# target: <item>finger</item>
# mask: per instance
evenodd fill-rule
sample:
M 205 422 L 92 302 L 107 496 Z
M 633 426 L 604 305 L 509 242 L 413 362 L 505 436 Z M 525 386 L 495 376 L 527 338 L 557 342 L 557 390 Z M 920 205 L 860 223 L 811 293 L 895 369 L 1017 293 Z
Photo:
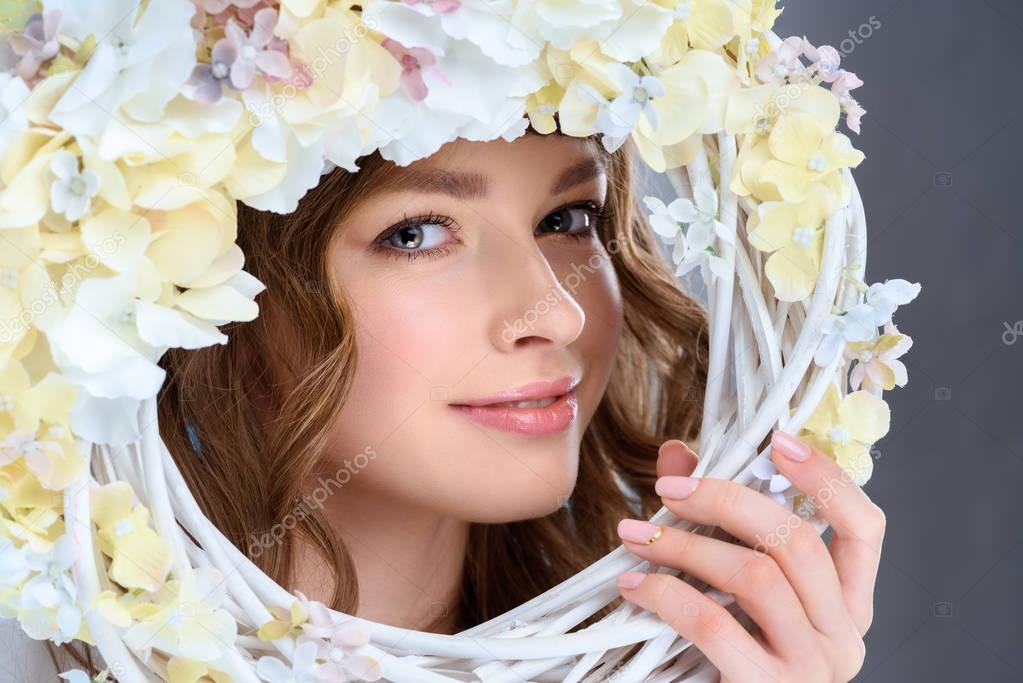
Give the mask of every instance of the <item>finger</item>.
M 781 474 L 787 477 L 797 489 L 809 497 L 820 515 L 834 530 L 830 545 L 830 551 L 847 606 L 860 633 L 865 633 L 872 619 L 874 590 L 885 526 L 885 517 L 881 510 L 853 480 L 852 476 L 826 454 L 783 432 L 777 430 L 772 436 L 772 459 Z
M 678 633 L 689 640 L 706 655 L 724 677 L 742 681 L 769 680 L 776 672 L 777 666 L 772 657 L 726 609 L 704 594 L 678 578 L 667 574 L 626 572 L 619 577 L 619 584 L 623 597 L 641 607 L 657 614 L 661 620 Z M 641 579 L 637 586 L 629 588 L 628 578 Z
M 761 493 L 727 480 L 708 478 L 665 477 L 657 480 L 656 489 L 667 507 L 679 517 L 702 524 L 718 526 L 745 542 L 758 552 L 770 555 L 782 569 L 799 598 L 810 621 L 817 630 L 834 640 L 843 640 L 857 634 L 845 603 L 834 562 L 818 532 L 804 520 Z
M 656 465 L 657 477 L 668 475 L 678 475 L 687 476 L 694 471 L 698 462 L 698 455 L 687 446 L 682 440 L 673 439 L 663 442 L 659 449 Z
M 736 601 L 764 632 L 772 649 L 786 657 L 793 657 L 814 647 L 819 636 L 810 623 L 798 597 L 776 561 L 769 556 L 729 542 L 670 527 L 657 526 L 646 521 L 626 519 L 619 523 L 618 531 L 627 549 L 654 564 L 681 569 L 734 596 Z

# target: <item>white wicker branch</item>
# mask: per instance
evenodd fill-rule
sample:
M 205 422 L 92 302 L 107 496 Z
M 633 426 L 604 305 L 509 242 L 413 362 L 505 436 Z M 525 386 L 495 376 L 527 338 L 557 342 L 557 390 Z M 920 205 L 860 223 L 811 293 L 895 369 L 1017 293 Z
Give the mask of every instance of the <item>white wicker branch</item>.
M 852 191 L 852 202 L 827 222 L 822 267 L 813 295 L 805 303 L 789 304 L 775 300 L 763 278 L 765 256 L 746 242 L 744 217 L 753 208 L 728 190 L 737 152 L 734 136 L 717 135 L 722 183 L 719 192 L 721 221 L 735 234 L 735 247 L 720 242 L 719 250 L 734 276 L 710 281 L 710 364 L 697 475 L 751 483 L 750 464 L 769 432 L 776 426 L 793 433 L 801 427 L 831 382 L 844 394 L 847 363 L 840 357 L 828 368 L 816 368 L 811 359 L 820 339 L 820 323 L 835 305 L 846 307 L 857 293 L 843 271 L 862 278 L 866 239 L 863 206 L 851 173 L 843 171 Z M 431 634 L 366 621 L 374 635 L 365 653 L 378 658 L 387 680 L 409 683 L 467 681 L 494 683 L 525 681 L 588 683 L 612 677 L 620 683 L 717 680 L 714 668 L 680 636 L 653 615 L 625 602 L 595 625 L 573 633 L 568 632 L 619 596 L 614 577 L 625 570 L 652 568 L 620 546 L 584 571 L 507 613 L 456 635 Z M 205 518 L 157 432 L 155 400 L 148 400 L 140 417 L 141 440 L 115 457 L 107 447 L 94 446 L 93 475 L 101 484 L 117 479 L 128 481 L 152 512 L 157 530 L 174 551 L 173 576 L 181 579 L 197 567 L 214 566 L 222 572 L 227 585 L 227 608 L 244 627 L 256 628 L 272 618 L 266 605 L 288 607 L 295 598 L 257 568 Z M 73 486 L 65 493 L 68 526 L 88 561 L 75 564 L 74 572 L 85 603 L 96 597 L 106 576 L 97 566 L 102 561 L 89 533 L 89 497 L 85 486 Z M 93 610 L 87 620 L 102 656 L 125 683 L 160 681 Z M 235 655 L 225 664 L 233 680 L 257 683 L 253 660 L 271 651 L 290 661 L 293 652 L 287 639 L 266 644 L 251 637 L 239 637 Z M 689 167 L 668 172 L 678 195 L 692 197 L 692 187 L 713 184 L 706 154 L 703 149 Z M 650 521 L 693 529 L 663 507 Z M 712 590 L 707 593 L 733 610 L 732 597 Z M 640 650 L 625 662 L 624 654 L 639 642 Z

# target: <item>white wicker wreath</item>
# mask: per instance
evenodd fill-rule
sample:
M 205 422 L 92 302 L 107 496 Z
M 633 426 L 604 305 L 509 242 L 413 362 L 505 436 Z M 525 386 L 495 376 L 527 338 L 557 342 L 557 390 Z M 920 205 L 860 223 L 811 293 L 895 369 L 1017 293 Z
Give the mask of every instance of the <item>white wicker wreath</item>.
M 626 602 L 587 629 L 569 632 L 621 595 L 614 578 L 625 570 L 651 568 L 621 546 L 584 571 L 507 613 L 454 636 L 412 631 L 344 615 L 290 593 L 268 577 L 205 517 L 158 434 L 155 393 L 164 377 L 155 362 L 169 346 L 193 348 L 226 341 L 217 325 L 253 318 L 261 285 L 243 271 L 232 228 L 211 238 L 210 259 L 174 260 L 224 215 L 234 216 L 233 200 L 284 213 L 334 165 L 357 171 L 356 159 L 373 149 L 404 165 L 453 139 L 515 139 L 529 123 L 551 133 L 554 112 L 568 134 L 599 135 L 610 150 L 631 138 L 650 167 L 666 173 L 679 197 L 668 204 L 647 196 L 651 225 L 671 248 L 678 275 L 698 267 L 709 294 L 710 354 L 697 475 L 731 479 L 763 491 L 824 528 L 759 447 L 777 426 L 834 456 L 857 484 L 870 477 L 872 444 L 888 430 L 888 410 L 880 394 L 907 381 L 899 357 L 912 342 L 890 323 L 895 309 L 915 298 L 920 286 L 900 280 L 865 285 L 865 214 L 851 171 L 863 159 L 834 128 L 841 110 L 855 131 L 863 111 L 848 92 L 861 83 L 838 65 L 838 51 L 773 34 L 774 0 L 645 3 L 621 1 L 374 0 L 360 7 L 324 0 L 172 0 L 48 1 L 3 4 L 8 40 L 0 48 L 0 227 L 10 248 L 0 248 L 2 450 L 0 465 L 0 610 L 39 640 L 91 642 L 118 681 L 390 680 L 404 682 L 715 681 L 714 666 L 657 617 Z M 332 30 L 348 41 L 344 51 L 317 68 L 311 46 Z M 324 71 L 346 80 L 344 103 L 314 92 Z M 663 115 L 695 101 L 704 107 L 683 132 Z M 232 161 L 212 170 L 196 149 L 227 143 Z M 693 529 L 663 507 L 650 521 Z M 596 68 L 577 53 L 581 45 L 599 46 Z M 123 555 L 130 546 L 145 572 L 126 566 Z M 110 13 L 120 14 L 104 33 L 95 28 Z M 811 149 L 784 147 L 785 132 Z M 465 102 L 496 97 L 469 114 Z M 500 96 L 491 93 L 493 78 L 505 78 Z M 64 678 L 86 682 L 86 673 L 74 670 Z M 731 596 L 707 591 L 734 610 Z M 619 30 L 631 20 L 643 31 Z

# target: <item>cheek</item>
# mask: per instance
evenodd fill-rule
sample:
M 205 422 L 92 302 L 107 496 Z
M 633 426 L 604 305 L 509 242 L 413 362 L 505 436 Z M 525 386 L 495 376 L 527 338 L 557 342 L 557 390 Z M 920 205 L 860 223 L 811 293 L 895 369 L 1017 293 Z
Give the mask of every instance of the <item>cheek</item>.
M 394 421 L 399 420 L 425 401 L 435 398 L 443 391 L 446 377 L 459 354 L 458 331 L 464 330 L 458 306 L 442 293 L 432 293 L 428 301 L 412 288 L 407 291 L 383 289 L 358 298 L 360 312 L 357 321 L 356 339 L 358 354 L 355 382 L 349 402 L 377 410 L 386 409 Z M 381 415 L 365 415 L 370 420 L 379 421 Z

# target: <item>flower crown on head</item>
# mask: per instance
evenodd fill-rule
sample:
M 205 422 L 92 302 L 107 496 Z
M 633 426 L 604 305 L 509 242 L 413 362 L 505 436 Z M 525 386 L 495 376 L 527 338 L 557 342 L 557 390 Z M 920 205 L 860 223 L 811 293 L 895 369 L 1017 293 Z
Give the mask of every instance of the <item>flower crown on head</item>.
M 94 643 L 124 681 L 268 680 L 443 680 L 372 644 L 361 620 L 345 620 L 304 598 L 286 600 L 191 507 L 185 486 L 146 421 L 165 374 L 157 363 L 165 350 L 227 343 L 219 325 L 255 319 L 261 283 L 243 270 L 244 256 L 237 245 L 237 203 L 285 214 L 334 167 L 357 172 L 359 159 L 373 152 L 402 166 L 431 155 L 451 140 L 515 140 L 530 126 L 538 132 L 598 137 L 610 152 L 631 139 L 644 162 L 657 173 L 697 163 L 707 176 L 674 202 L 645 197 L 653 230 L 668 244 L 679 275 L 698 267 L 708 281 L 735 277 L 735 230 L 719 203 L 729 193 L 748 215 L 746 241 L 765 256 L 761 272 L 785 310 L 809 299 L 826 266 L 826 226 L 853 198 L 849 173 L 864 157 L 837 128 L 842 115 L 856 133 L 864 111 L 850 93 L 863 82 L 840 67 L 841 53 L 798 37 L 780 41 L 771 30 L 780 11 L 771 0 L 251 0 L 2 0 L 0 6 L 0 466 L 0 613 L 15 617 L 32 638 Z M 887 432 L 888 408 L 877 394 L 907 381 L 899 357 L 912 343 L 890 323 L 894 309 L 915 297 L 920 286 L 895 280 L 870 286 L 857 280 L 861 296 L 823 321 L 814 359 L 822 369 L 854 361 L 852 395 L 823 394 L 804 435 L 865 481 L 870 444 Z M 762 455 L 752 469 L 772 496 L 791 503 L 794 494 Z M 707 135 L 734 142 L 738 156 L 725 165 L 703 146 Z M 180 539 L 174 516 L 187 518 L 202 547 Z M 228 561 L 246 569 L 229 582 L 218 569 Z M 117 462 L 117 449 L 138 448 L 131 464 Z M 80 670 L 63 677 L 84 682 Z

